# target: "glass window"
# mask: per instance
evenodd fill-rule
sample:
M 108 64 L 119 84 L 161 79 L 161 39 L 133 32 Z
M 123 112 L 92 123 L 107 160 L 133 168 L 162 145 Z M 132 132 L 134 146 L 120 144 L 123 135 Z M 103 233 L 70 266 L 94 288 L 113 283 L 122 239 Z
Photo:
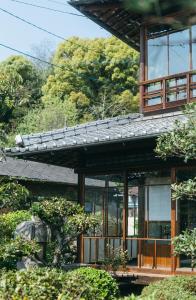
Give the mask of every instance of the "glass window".
M 180 31 L 169 35 L 169 75 L 185 72 L 189 70 L 190 69 L 189 64 L 189 57 L 190 53 L 189 40 L 190 40 L 189 29 L 181 31 Z
M 153 38 L 148 40 L 147 46 L 148 50 L 148 78 L 149 80 L 162 77 L 169 75 L 172 75 L 189 71 L 191 69 L 190 66 L 190 29 L 187 29 L 172 33 L 167 35 Z M 193 69 L 196 69 L 196 24 L 192 28 L 192 53 Z
M 164 37 L 160 37 L 148 40 L 148 80 L 152 79 L 166 76 L 168 73 L 168 68 L 167 61 L 168 63 L 167 54 L 167 36 L 162 36 Z
M 193 69 L 196 70 L 196 25 L 192 26 L 192 57 Z

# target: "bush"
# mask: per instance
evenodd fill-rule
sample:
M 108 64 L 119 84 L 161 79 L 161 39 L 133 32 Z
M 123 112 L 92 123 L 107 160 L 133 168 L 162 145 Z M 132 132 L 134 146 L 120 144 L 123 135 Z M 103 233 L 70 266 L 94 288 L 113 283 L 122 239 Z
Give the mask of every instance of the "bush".
M 16 226 L 22 222 L 29 220 L 31 217 L 31 216 L 30 212 L 26 211 L 14 211 L 16 212 L 11 212 L 0 215 L 0 242 L 1 244 L 2 240 L 9 239 L 11 239 L 16 228 Z
M 195 300 L 196 298 L 196 276 L 174 276 L 176 277 L 171 277 L 158 282 L 156 282 L 143 289 L 141 297 L 141 299 L 148 299 L 148 297 L 152 297 L 153 300 Z
M 90 300 L 94 299 L 99 300 L 113 300 L 118 294 L 118 288 L 115 281 L 107 272 L 88 268 L 83 268 L 68 272 L 67 273 L 56 269 L 38 268 L 21 271 L 15 271 L 2 272 L 0 275 L 0 299 L 3 300 L 11 299 L 18 300 L 26 299 L 35 300 L 39 299 L 46 300 L 75 300 L 77 299 Z
M 105 271 L 91 268 L 81 268 L 67 273 L 68 277 L 66 284 L 66 288 L 64 289 L 62 294 L 59 296 L 59 300 L 70 300 L 74 299 L 95 300 L 93 299 L 99 300 L 103 300 L 105 299 L 110 300 L 114 299 L 119 293 L 118 286 L 115 280 L 111 276 L 110 274 Z
M 29 207 L 30 203 L 29 202 L 29 192 L 26 187 L 23 186 L 17 182 L 7 181 L 9 182 L 2 183 L 0 186 L 0 208 L 5 208 L 13 210 L 21 210 L 27 207 Z
M 5 272 L 1 275 L 0 282 L 0 299 L 3 300 L 11 299 L 18 300 L 28 299 L 35 300 L 39 299 L 46 300 L 55 300 L 58 298 L 58 294 L 62 291 L 62 288 L 66 281 L 66 273 L 53 269 L 41 268 L 32 269 L 23 271 L 14 272 L 14 271 Z
M 17 267 L 17 262 L 21 260 L 23 256 L 24 257 L 34 257 L 40 252 L 40 248 L 36 242 L 32 240 L 33 241 L 28 241 L 21 238 L 22 237 L 18 237 L 15 239 L 9 240 L 8 242 L 1 245 L 0 246 L 0 266 L 1 268 L 14 269 Z

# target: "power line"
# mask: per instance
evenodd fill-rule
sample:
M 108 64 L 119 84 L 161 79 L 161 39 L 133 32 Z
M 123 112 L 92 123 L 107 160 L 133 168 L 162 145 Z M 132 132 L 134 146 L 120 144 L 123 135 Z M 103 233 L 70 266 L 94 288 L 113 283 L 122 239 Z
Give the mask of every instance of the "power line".
M 31 23 L 31 22 L 16 15 L 2 8 L 0 8 L 0 10 L 7 14 L 8 14 L 13 17 L 22 21 L 23 22 L 24 22 L 38 29 L 51 35 L 62 40 L 65 40 L 64 37 L 61 36 L 51 32 L 46 29 L 43 28 L 35 24 Z
M 26 23 L 31 26 L 35 27 L 35 28 L 47 33 L 64 41 L 66 41 L 72 44 L 77 45 L 80 47 L 82 47 L 95 53 L 101 54 L 100 53 L 99 51 L 95 49 L 91 49 L 90 47 L 84 46 L 74 41 L 72 41 L 61 36 L 51 32 L 50 31 L 35 24 L 29 21 L 14 14 L 9 11 L 6 10 L 2 8 L 0 8 L 1 11 L 8 14 L 13 17 L 25 23 Z
M 64 11 L 56 9 L 50 8 L 45 6 L 35 5 L 37 4 L 28 3 L 23 1 L 17 0 L 10 0 L 10 1 L 26 5 L 35 7 L 48 10 L 51 11 L 57 12 L 65 14 L 67 14 L 75 16 L 87 18 L 85 16 L 80 14 L 68 12 L 69 11 Z
M 20 50 L 16 49 L 4 44 L 0 43 L 0 47 L 1 46 L 8 49 L 21 54 L 31 58 L 37 60 L 53 67 L 56 67 L 64 69 L 66 67 L 55 64 L 49 62 L 34 56 Z

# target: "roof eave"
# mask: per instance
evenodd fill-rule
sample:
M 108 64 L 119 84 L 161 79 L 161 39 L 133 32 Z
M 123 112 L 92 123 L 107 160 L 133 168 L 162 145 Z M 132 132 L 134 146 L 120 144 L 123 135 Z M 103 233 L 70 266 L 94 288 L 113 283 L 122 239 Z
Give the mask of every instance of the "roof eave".
M 145 136 L 138 136 L 126 138 L 116 139 L 104 141 L 93 143 L 88 143 L 75 145 L 71 145 L 66 147 L 60 147 L 52 149 L 47 149 L 31 151 L 19 151 L 11 152 L 11 150 L 10 148 L 6 150 L 6 155 L 11 157 L 30 156 L 43 153 L 63 151 L 74 149 L 81 149 L 91 147 L 101 146 L 104 145 L 115 144 L 119 143 L 119 144 L 132 141 L 134 142 L 140 140 L 156 138 L 161 134 L 165 132 L 160 132 L 160 134 L 153 134 Z

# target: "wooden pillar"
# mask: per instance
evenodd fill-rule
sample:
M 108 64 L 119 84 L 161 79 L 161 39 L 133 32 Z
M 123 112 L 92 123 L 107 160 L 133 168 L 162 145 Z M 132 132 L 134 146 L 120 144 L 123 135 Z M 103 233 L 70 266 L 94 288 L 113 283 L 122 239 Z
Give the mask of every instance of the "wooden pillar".
M 145 81 L 146 63 L 146 54 L 145 39 L 146 31 L 145 26 L 141 26 L 140 29 L 140 83 L 144 81 Z M 143 113 L 143 108 L 144 102 L 143 104 L 144 87 L 143 85 L 140 85 L 140 113 Z
M 84 206 L 85 202 L 85 178 L 84 174 L 79 173 L 78 176 L 78 203 L 82 206 Z M 83 263 L 84 261 L 84 242 L 83 237 L 81 234 L 77 242 L 77 258 L 78 262 Z
M 177 215 L 176 208 L 176 201 L 171 199 L 171 239 L 175 237 L 177 232 L 176 223 L 177 223 L 176 220 Z M 174 257 L 174 247 L 175 246 L 171 245 L 171 272 L 174 273 L 175 273 L 176 268 L 177 264 L 177 259 L 175 255 Z M 172 184 L 176 182 L 176 170 L 177 169 L 173 168 L 171 170 L 171 182 Z
M 128 175 L 126 171 L 124 174 L 124 193 L 123 210 L 123 229 L 122 227 L 123 232 L 122 237 L 123 235 L 123 250 L 126 250 L 127 248 L 126 238 L 127 236 L 127 222 L 128 206 Z

